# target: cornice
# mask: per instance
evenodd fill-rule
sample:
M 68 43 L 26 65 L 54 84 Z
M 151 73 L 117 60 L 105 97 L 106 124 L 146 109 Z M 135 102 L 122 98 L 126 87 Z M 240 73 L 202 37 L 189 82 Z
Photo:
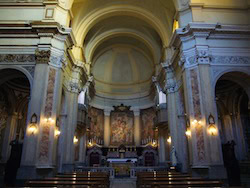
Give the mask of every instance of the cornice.
M 29 7 L 27 8 L 34 7 L 44 7 L 44 3 L 42 2 L 0 2 L 0 8 L 12 7 L 15 8 L 21 8 L 26 7 L 24 8 Z
M 238 10 L 248 10 L 250 7 L 249 5 L 236 5 L 232 6 L 224 5 L 208 5 L 204 3 L 190 3 L 190 7 L 192 8 L 197 7 L 207 9 L 223 9 Z
M 227 34 L 232 34 L 236 35 L 239 34 L 243 34 L 250 35 L 250 26 L 248 25 L 223 25 L 216 23 L 218 24 L 211 24 L 203 23 L 191 22 L 193 23 L 189 23 L 186 27 L 177 29 L 175 35 L 171 41 L 171 44 L 173 44 L 178 37 L 182 37 L 190 35 L 194 35 L 199 32 L 201 33 L 205 33 L 208 37 L 211 33 L 214 34 L 222 34 L 220 33 Z

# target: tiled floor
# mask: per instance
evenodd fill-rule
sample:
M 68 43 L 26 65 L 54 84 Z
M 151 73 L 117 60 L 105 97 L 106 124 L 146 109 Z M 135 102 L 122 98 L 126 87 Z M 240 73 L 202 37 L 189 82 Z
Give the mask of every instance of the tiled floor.
M 136 181 L 132 179 L 117 179 L 117 178 L 113 180 L 110 182 L 110 188 L 136 188 Z

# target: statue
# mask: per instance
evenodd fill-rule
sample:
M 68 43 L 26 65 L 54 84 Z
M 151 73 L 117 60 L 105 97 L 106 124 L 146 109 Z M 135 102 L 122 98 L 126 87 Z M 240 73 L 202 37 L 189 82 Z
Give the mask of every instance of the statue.
M 174 167 L 178 166 L 177 165 L 177 160 L 176 151 L 174 146 L 172 146 L 171 155 L 171 165 Z

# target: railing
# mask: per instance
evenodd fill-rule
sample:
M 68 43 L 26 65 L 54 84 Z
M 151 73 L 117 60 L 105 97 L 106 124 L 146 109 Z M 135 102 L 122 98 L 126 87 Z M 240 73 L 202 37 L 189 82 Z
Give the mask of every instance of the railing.
M 87 171 L 94 172 L 106 172 L 110 174 L 110 179 L 116 178 L 115 177 L 115 169 L 111 167 L 86 167 L 78 166 L 80 167 L 75 167 L 75 171 L 78 172 L 83 172 Z M 166 166 L 151 166 L 153 167 L 147 166 L 149 167 L 130 167 L 130 178 L 137 178 L 136 173 L 139 172 L 156 171 L 167 171 L 168 169 L 168 167 Z
M 110 177 L 111 179 L 115 177 L 115 175 L 114 168 L 110 167 L 87 167 L 77 166 L 79 167 L 75 167 L 75 172 L 84 172 L 88 171 L 93 172 L 106 172 L 110 174 Z
M 161 171 L 167 171 L 168 169 L 168 167 L 166 166 L 149 166 L 145 167 L 131 167 L 130 172 L 130 177 L 132 178 L 136 178 L 136 173 L 139 172 L 146 172 Z

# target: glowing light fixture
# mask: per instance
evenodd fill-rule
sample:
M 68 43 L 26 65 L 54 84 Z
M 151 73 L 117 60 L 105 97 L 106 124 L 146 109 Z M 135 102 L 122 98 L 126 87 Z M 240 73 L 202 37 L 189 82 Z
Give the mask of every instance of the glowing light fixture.
M 214 135 L 218 134 L 217 133 L 217 129 L 215 125 L 215 120 L 213 116 L 212 115 L 211 113 L 208 118 L 209 127 L 208 128 L 208 133 L 213 136 Z
M 76 144 L 78 141 L 78 139 L 75 135 L 73 140 L 74 144 Z
M 48 123 L 54 123 L 56 121 L 50 117 L 49 118 L 45 118 L 44 121 Z
M 34 134 L 37 132 L 37 127 L 33 124 L 31 124 L 28 129 L 28 132 L 33 135 Z
M 170 136 L 167 140 L 168 143 L 171 144 L 171 138 Z
M 56 127 L 55 132 L 55 136 L 58 137 L 59 136 L 61 132 L 60 132 L 59 128 Z
M 217 134 L 217 127 L 216 129 L 215 124 L 214 126 L 213 124 L 209 126 L 208 129 L 208 133 L 213 136 Z
M 190 128 L 187 128 L 187 131 L 185 133 L 187 137 L 191 137 L 191 132 Z

